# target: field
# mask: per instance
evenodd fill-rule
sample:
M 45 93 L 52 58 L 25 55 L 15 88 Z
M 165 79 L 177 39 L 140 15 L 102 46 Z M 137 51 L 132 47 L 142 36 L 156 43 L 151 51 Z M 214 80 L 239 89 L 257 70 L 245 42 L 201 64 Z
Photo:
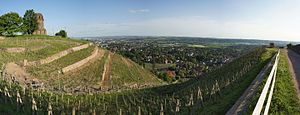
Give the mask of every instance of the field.
M 203 48 L 207 47 L 206 46 L 202 45 L 187 45 L 190 47 Z

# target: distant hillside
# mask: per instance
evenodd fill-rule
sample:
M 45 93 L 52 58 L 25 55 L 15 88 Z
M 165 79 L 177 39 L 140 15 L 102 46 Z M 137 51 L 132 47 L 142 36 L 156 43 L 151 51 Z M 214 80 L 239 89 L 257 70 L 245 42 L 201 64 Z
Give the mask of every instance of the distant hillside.
M 275 43 L 276 46 L 284 46 L 289 43 L 292 41 L 286 41 L 268 40 L 252 39 L 234 38 L 218 38 L 200 37 L 185 37 L 167 36 L 105 36 L 101 37 L 82 37 L 82 39 L 98 40 L 101 39 L 128 39 L 135 40 L 144 39 L 163 42 L 164 41 L 172 41 L 175 43 L 185 42 L 186 43 L 194 43 L 213 44 L 223 44 L 232 45 L 236 44 L 249 45 L 269 45 L 270 41 L 271 42 Z M 298 42 L 292 42 L 294 44 L 300 43 Z
M 15 77 L 15 80 L 21 84 L 29 86 L 31 85 L 44 88 L 55 91 L 74 92 L 83 92 L 94 91 L 113 90 L 124 89 L 139 88 L 160 85 L 162 83 L 157 77 L 147 70 L 132 61 L 121 56 L 100 48 L 94 45 L 88 46 L 84 45 L 90 42 L 85 41 L 45 36 L 20 36 L 18 37 L 11 37 L 0 40 L 0 64 L 9 75 Z M 16 50 L 19 52 L 10 52 L 10 50 Z M 14 69 L 16 66 L 17 63 L 18 69 Z

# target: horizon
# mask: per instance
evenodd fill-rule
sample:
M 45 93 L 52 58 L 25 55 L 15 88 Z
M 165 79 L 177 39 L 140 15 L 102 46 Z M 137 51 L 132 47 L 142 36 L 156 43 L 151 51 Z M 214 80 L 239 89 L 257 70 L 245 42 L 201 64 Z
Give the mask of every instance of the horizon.
M 178 0 L 174 1 L 167 0 L 161 1 L 127 0 L 105 1 L 83 1 L 77 0 L 72 2 L 68 1 L 49 0 L 45 1 L 32 0 L 24 1 L 12 0 L 10 1 L 0 1 L 1 6 L 0 11 L 0 15 L 10 12 L 16 12 L 23 16 L 26 10 L 31 9 L 43 14 L 45 21 L 45 26 L 49 35 L 53 35 L 61 29 L 67 30 L 69 36 L 78 37 L 93 36 L 97 37 L 102 36 L 169 36 L 192 37 L 242 39 L 254 39 L 284 41 L 299 42 L 300 34 L 296 31 L 300 29 L 299 21 L 300 16 L 297 16 L 300 9 L 300 1 L 294 0 L 287 1 L 275 0 L 265 0 L 243 1 L 231 0 L 213 1 L 209 0 L 186 2 Z
M 73 38 L 94 38 L 109 37 L 170 37 L 185 38 L 183 37 L 188 38 L 192 38 L 207 39 L 222 39 L 227 40 L 225 39 L 234 40 L 254 40 L 263 41 L 278 42 L 287 42 L 300 44 L 300 41 L 294 41 L 280 40 L 268 39 L 252 38 L 234 38 L 218 37 L 213 37 L 197 36 L 158 36 L 152 35 L 154 36 L 149 36 L 133 35 L 125 35 L 111 36 L 107 35 L 109 36 L 85 36 L 79 37 L 73 36 Z

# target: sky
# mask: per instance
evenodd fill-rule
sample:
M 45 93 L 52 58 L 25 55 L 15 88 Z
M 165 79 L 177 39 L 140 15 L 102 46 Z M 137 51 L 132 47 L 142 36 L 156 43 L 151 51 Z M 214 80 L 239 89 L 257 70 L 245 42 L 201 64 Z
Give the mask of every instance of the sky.
M 75 37 L 110 36 L 124 36 L 128 35 L 133 36 L 179 36 L 202 37 L 236 38 L 259 39 L 294 41 L 300 41 L 300 0 L 0 0 L 0 15 L 10 12 L 16 12 L 23 16 L 26 10 L 31 9 L 44 15 L 45 22 L 45 27 L 49 35 L 54 35 L 54 33 L 62 29 L 66 30 L 70 36 Z

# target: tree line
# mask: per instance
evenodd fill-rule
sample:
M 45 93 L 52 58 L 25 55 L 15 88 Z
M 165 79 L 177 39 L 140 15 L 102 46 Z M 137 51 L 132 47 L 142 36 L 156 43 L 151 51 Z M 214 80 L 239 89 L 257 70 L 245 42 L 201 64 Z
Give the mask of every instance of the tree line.
M 35 17 L 35 13 L 33 9 L 29 10 L 26 10 L 26 11 L 23 17 L 22 18 L 19 14 L 14 12 L 10 12 L 0 16 L 0 35 L 9 36 L 13 36 L 17 34 L 21 34 L 26 35 L 32 34 L 38 27 L 38 25 Z
M 22 34 L 23 35 L 29 35 L 33 34 L 34 31 L 38 29 L 38 24 L 36 18 L 35 11 L 32 9 L 28 10 L 27 9 L 23 17 L 21 17 L 18 13 L 14 12 L 10 12 L 2 15 L 0 17 L 0 36 L 13 36 Z M 60 30 L 59 32 L 54 35 L 56 36 L 67 37 L 67 34 L 65 30 Z

